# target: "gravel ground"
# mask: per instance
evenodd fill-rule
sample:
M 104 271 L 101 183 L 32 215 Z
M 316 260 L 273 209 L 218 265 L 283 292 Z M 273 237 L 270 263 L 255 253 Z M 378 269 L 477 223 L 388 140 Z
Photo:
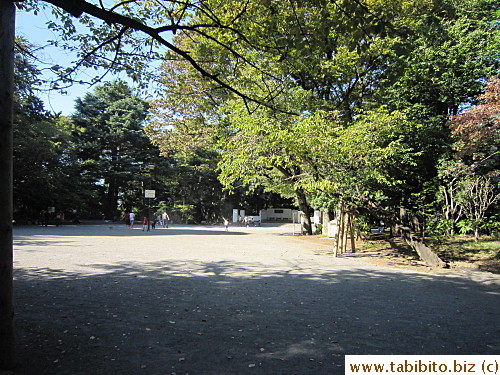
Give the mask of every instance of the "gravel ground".
M 139 227 L 129 230 L 120 224 L 54 227 L 16 227 L 14 236 L 16 320 L 19 366 L 14 374 L 107 374 L 193 374 L 301 374 L 344 374 L 344 355 L 352 354 L 500 354 L 500 276 L 482 272 L 422 272 L 370 263 L 362 258 L 333 258 L 324 244 L 292 236 L 292 225 L 278 225 L 246 228 L 230 227 L 227 233 L 222 226 L 178 226 L 146 232 Z

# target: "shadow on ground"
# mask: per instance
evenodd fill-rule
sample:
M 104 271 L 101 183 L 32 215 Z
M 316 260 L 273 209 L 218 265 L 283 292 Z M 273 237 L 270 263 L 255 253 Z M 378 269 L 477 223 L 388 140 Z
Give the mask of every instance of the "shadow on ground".
M 87 275 L 52 269 L 17 269 L 15 273 L 16 315 L 20 364 L 16 374 L 56 374 L 61 375 L 96 374 L 215 374 L 343 374 L 344 354 L 499 354 L 500 336 L 498 321 L 500 302 L 498 287 L 476 283 L 465 279 L 422 274 L 362 269 L 340 269 L 329 272 L 309 272 L 299 269 L 271 273 L 264 264 L 233 264 L 226 262 L 205 263 L 190 261 L 185 262 L 127 263 L 115 265 L 93 264 L 96 274 Z

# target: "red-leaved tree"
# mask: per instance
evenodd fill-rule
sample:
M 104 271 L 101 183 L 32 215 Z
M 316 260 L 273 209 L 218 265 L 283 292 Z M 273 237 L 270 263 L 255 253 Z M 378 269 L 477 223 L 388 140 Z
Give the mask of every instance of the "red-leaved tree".
M 488 159 L 495 158 L 499 153 L 498 146 L 500 142 L 500 76 L 496 76 L 491 78 L 486 85 L 484 94 L 478 97 L 480 103 L 473 106 L 462 113 L 451 118 L 450 125 L 453 135 L 457 137 L 454 147 L 457 152 L 459 157 L 465 158 L 470 157 L 477 163 Z

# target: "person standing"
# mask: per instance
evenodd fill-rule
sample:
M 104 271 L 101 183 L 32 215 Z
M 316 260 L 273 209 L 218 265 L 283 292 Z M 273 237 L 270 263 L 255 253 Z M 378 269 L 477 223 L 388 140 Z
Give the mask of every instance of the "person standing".
M 64 217 L 64 214 L 62 213 L 60 213 L 56 215 L 56 226 L 58 226 L 62 225 Z
M 132 212 L 131 211 L 129 215 L 130 221 L 130 228 L 133 229 L 134 222 L 135 218 L 135 215 L 133 211 Z
M 149 232 L 149 225 L 148 227 L 149 222 L 148 218 L 145 216 L 144 215 L 143 223 L 143 227 L 142 231 L 145 231 L 146 228 Z

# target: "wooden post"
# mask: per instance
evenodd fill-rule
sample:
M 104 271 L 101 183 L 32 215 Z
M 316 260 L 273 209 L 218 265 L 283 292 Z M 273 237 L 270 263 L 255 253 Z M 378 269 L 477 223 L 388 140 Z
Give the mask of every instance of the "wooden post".
M 322 231 L 322 235 L 327 236 L 329 236 L 329 232 L 330 212 L 329 210 L 324 210 L 323 213 L 323 220 Z
M 356 251 L 356 247 L 355 243 L 356 239 L 355 237 L 354 222 L 354 216 L 353 214 L 349 214 L 349 225 L 351 244 L 351 253 L 355 253 Z
M 342 215 L 342 252 L 343 254 L 347 253 L 347 244 L 348 226 L 348 222 L 349 216 L 348 212 L 344 210 L 343 214 Z
M 13 0 L 0 0 L 0 370 L 8 370 L 13 368 L 15 364 L 14 308 L 13 303 L 13 236 L 12 229 L 13 197 L 12 193 L 13 179 L 13 169 L 12 165 L 13 155 L 13 106 L 14 84 L 14 49 L 15 27 L 15 9 Z
M 341 255 L 342 251 L 342 221 L 343 215 L 342 217 L 343 209 L 343 202 L 341 201 L 340 200 L 337 207 L 335 223 L 336 228 L 334 236 L 334 250 L 335 256 L 337 256 Z

